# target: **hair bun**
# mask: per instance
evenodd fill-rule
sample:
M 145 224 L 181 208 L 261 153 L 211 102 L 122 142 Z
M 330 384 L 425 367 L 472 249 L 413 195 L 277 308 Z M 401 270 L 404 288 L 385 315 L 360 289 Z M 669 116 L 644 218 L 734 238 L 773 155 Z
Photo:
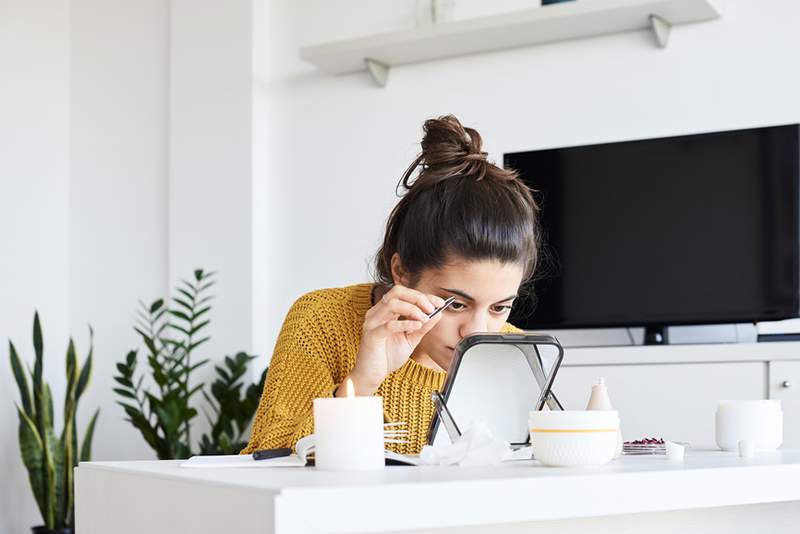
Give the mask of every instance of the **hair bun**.
M 474 128 L 465 127 L 454 115 L 446 115 L 437 118 L 426 120 L 423 126 L 422 152 L 409 167 L 401 180 L 402 184 L 408 189 L 418 182 L 433 184 L 457 176 L 478 181 L 485 179 L 490 168 L 498 169 L 488 161 L 488 153 L 482 150 L 482 137 Z M 416 167 L 421 167 L 420 175 L 412 182 L 410 179 Z M 489 173 L 498 176 L 502 173 Z
M 423 156 L 426 156 L 426 163 L 431 164 L 438 162 L 446 162 L 476 154 L 482 154 L 482 138 L 476 130 L 464 127 L 454 115 L 447 115 L 438 118 L 426 120 L 423 126 L 424 135 L 421 143 L 423 151 Z

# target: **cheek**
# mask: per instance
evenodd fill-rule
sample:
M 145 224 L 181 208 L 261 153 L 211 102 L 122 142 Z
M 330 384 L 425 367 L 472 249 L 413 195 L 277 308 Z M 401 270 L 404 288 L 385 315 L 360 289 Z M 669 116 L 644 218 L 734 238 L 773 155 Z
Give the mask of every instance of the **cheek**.
M 442 318 L 433 330 L 426 335 L 423 341 L 434 342 L 441 344 L 451 345 L 459 340 L 458 329 L 459 331 L 459 323 L 457 319 L 451 316 L 443 316 Z
M 490 331 L 494 332 L 498 331 L 503 327 L 507 320 L 508 316 L 507 313 L 503 315 L 497 318 L 497 316 L 493 317 L 489 320 Z

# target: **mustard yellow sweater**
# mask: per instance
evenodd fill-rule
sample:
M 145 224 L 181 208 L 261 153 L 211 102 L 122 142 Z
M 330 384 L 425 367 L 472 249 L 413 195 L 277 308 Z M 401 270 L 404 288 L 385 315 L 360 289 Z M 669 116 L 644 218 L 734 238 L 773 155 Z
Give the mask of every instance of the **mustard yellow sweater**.
M 254 420 L 251 438 L 242 455 L 266 448 L 293 447 L 300 438 L 313 432 L 313 398 L 332 397 L 337 387 L 354 366 L 359 346 L 365 314 L 372 305 L 371 298 L 372 284 L 360 284 L 341 288 L 323 289 L 306 294 L 296 301 L 289 311 L 280 332 L 272 358 L 262 396 Z M 409 359 L 402 367 L 387 376 L 375 394 L 383 397 L 385 420 L 392 422 L 406 422 L 409 435 L 408 444 L 392 444 L 391 449 L 404 454 L 418 454 L 425 443 L 434 408 L 430 397 L 433 390 L 441 390 L 447 373 L 428 368 Z M 516 330 L 512 325 L 506 324 L 502 331 Z

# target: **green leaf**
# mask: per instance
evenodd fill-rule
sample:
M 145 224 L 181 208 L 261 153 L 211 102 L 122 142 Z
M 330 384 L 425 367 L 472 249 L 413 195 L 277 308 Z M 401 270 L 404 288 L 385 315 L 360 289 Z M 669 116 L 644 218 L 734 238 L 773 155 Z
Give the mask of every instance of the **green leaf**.
M 76 391 L 76 402 L 83 394 L 88 386 L 91 377 L 93 365 L 93 330 L 90 324 L 89 327 L 90 336 L 89 347 L 89 351 L 77 382 Z
M 9 349 L 11 365 L 13 372 L 20 394 L 23 409 L 28 417 L 34 417 L 33 409 L 27 378 L 16 350 L 12 342 L 9 339 Z
M 200 317 L 211 310 L 211 306 L 207 306 L 195 312 L 192 317 L 194 321 L 195 320 L 199 319 Z
M 192 305 L 174 296 L 173 301 L 174 302 L 178 304 L 184 308 L 190 313 L 191 313 L 193 309 Z
M 161 299 L 157 299 L 150 305 L 149 309 L 149 313 L 152 314 L 159 310 L 163 305 L 165 300 Z
M 157 324 L 168 310 L 166 307 L 164 307 L 150 317 L 149 323 L 153 324 L 153 325 Z
M 141 336 L 143 341 L 147 347 L 151 355 L 156 355 L 160 354 L 155 345 L 153 339 L 141 330 L 137 328 L 136 330 Z
M 121 396 L 128 398 L 135 399 L 136 399 L 136 396 L 128 390 L 120 388 L 112 388 L 114 392 Z
M 195 326 L 189 331 L 190 335 L 194 335 L 207 325 L 209 324 L 210 320 L 205 320 L 207 321 L 202 322 Z
M 168 328 L 169 328 L 169 323 L 165 321 L 160 324 L 159 326 L 153 334 L 153 337 L 159 338 L 161 337 L 161 333 Z
M 77 361 L 75 353 L 75 348 L 74 343 L 72 338 L 69 339 L 67 352 L 66 357 L 66 374 L 69 387 L 71 381 L 76 373 L 75 372 Z
M 101 408 L 98 408 L 92 417 L 86 430 L 81 448 L 79 461 L 91 461 L 91 452 L 93 436 L 96 423 Z
M 170 324 L 169 327 L 182 333 L 187 337 L 191 335 L 189 330 L 179 325 L 174 324 Z M 165 340 L 167 342 L 178 343 L 180 343 L 174 340 Z
M 196 294 L 196 289 L 194 285 L 185 280 L 181 280 L 180 283 L 181 283 L 185 286 L 184 289 L 189 292 L 195 294 Z
M 201 293 L 212 287 L 216 282 L 215 281 L 211 281 L 203 285 L 198 288 L 198 293 Z
M 34 378 L 34 390 L 38 389 L 41 391 L 43 367 L 43 339 L 40 320 L 37 310 L 34 317 L 33 340 L 35 355 Z
M 219 410 L 213 400 L 208 394 L 205 390 L 202 390 L 202 394 L 203 396 L 214 413 L 215 417 L 219 414 Z M 209 420 L 209 422 L 213 427 L 213 422 L 207 414 L 206 414 Z
M 67 524 L 71 521 L 74 497 L 73 472 L 76 452 L 73 447 L 74 427 L 74 419 L 70 417 L 65 420 L 64 430 L 55 455 L 56 462 L 56 520 L 58 526 Z
M 186 297 L 186 299 L 190 302 L 194 304 L 195 296 L 190 293 L 184 289 L 179 287 L 176 287 L 176 291 Z
M 53 403 L 51 390 L 48 383 L 44 383 L 44 393 L 42 396 L 43 409 L 42 410 L 42 419 L 41 417 L 42 425 L 38 429 L 41 435 L 43 433 L 43 429 L 53 427 Z
M 187 322 L 191 322 L 191 320 L 187 315 L 182 312 L 175 310 L 170 310 L 169 313 L 175 317 L 179 318 L 186 321 Z
M 43 519 L 46 520 L 47 514 L 47 506 L 44 475 L 44 453 L 42 440 L 32 419 L 17 405 L 17 410 L 19 418 L 19 443 L 22 460 L 28 472 L 31 488 Z
M 218 375 L 226 382 L 231 382 L 231 378 L 230 376 L 224 368 L 215 365 L 215 369 Z
M 45 525 L 52 529 L 56 528 L 56 458 L 56 451 L 57 441 L 53 431 L 52 420 L 50 424 L 44 428 L 44 432 L 40 434 L 43 439 L 43 467 L 45 486 L 45 491 L 47 507 L 46 506 L 47 515 L 44 519 Z M 51 400 L 49 385 L 44 388 Z
M 200 367 L 204 365 L 210 361 L 209 359 L 204 359 L 192 365 L 188 368 L 187 372 L 191 372 Z
M 194 350 L 197 347 L 206 342 L 210 340 L 210 336 L 207 336 L 195 342 L 190 345 L 189 346 L 187 350 L 190 352 Z
M 196 269 L 194 272 L 195 279 L 200 282 L 203 278 L 203 270 L 201 269 Z
M 198 306 L 210 301 L 213 300 L 214 296 L 212 295 L 208 295 L 196 301 L 195 305 Z
M 75 392 L 77 385 L 78 378 L 77 359 L 75 353 L 74 341 L 70 338 L 68 346 L 66 359 L 67 387 L 65 392 L 64 413 L 64 428 L 66 432 L 69 425 L 74 424 L 75 400 Z
M 154 380 L 158 386 L 163 388 L 167 384 L 168 380 L 163 368 L 161 364 L 154 357 L 150 356 L 148 359 L 153 376 Z
M 114 376 L 113 379 L 119 384 L 127 388 L 134 389 L 134 386 L 131 380 L 123 376 Z
M 122 403 L 117 403 L 122 406 L 129 417 L 129 421 L 138 429 L 145 440 L 151 448 L 155 450 L 159 459 L 172 459 L 169 449 L 169 445 L 159 438 L 155 429 L 138 409 L 129 405 Z

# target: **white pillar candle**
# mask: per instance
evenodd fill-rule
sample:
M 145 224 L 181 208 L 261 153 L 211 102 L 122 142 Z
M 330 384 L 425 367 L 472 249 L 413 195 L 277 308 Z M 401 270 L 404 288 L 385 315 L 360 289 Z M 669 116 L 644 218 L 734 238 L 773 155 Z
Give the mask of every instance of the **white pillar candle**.
M 384 465 L 383 416 L 382 396 L 357 397 L 353 394 L 352 383 L 348 381 L 346 398 L 318 398 L 313 401 L 315 445 L 315 464 L 317 469 L 332 471 L 367 470 L 382 469 Z

